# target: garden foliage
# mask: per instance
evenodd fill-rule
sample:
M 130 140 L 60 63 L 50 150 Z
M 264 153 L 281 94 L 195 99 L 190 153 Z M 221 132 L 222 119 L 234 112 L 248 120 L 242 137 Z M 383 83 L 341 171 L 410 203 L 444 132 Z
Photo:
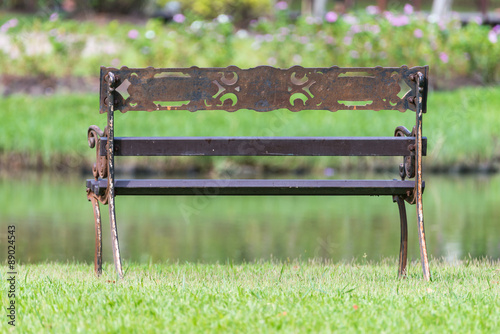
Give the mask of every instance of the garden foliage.
M 370 66 L 431 65 L 431 75 L 440 79 L 471 78 L 487 83 L 500 81 L 500 44 L 498 40 L 500 25 L 493 28 L 473 22 L 463 27 L 457 19 L 452 19 L 447 22 L 429 23 L 423 15 L 409 11 L 378 13 L 371 8 L 347 14 L 328 12 L 324 18 L 302 17 L 292 20 L 288 8 L 284 7 L 277 8 L 275 18 L 264 17 L 251 21 L 247 29 L 236 28 L 231 16 L 222 14 L 211 20 L 204 20 L 193 14 L 177 14 L 172 23 L 164 24 L 157 20 L 149 20 L 143 25 L 114 21 L 101 25 L 91 21 L 83 22 L 61 19 L 56 13 L 46 17 L 26 17 L 0 16 L 0 72 L 6 74 L 61 76 L 65 75 L 84 76 L 97 76 L 99 65 L 136 67 L 151 66 L 161 67 L 206 66 L 225 66 L 232 64 L 242 67 L 250 67 L 264 64 L 282 67 L 288 67 L 296 64 L 315 67 L 338 65 L 343 66 Z M 205 0 L 198 0 L 200 11 L 204 11 Z M 222 0 L 214 2 L 222 6 L 227 2 Z

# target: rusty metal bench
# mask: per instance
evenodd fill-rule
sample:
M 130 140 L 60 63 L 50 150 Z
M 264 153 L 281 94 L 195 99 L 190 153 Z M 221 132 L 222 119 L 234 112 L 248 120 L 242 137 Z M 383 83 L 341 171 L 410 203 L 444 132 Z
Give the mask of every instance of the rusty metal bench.
M 235 195 L 390 195 L 399 207 L 401 235 L 399 261 L 399 277 L 406 276 L 407 248 L 407 223 L 405 201 L 416 205 L 421 261 L 424 279 L 429 280 L 430 276 L 425 239 L 422 200 L 424 185 L 422 178 L 422 157 L 426 152 L 426 138 L 422 137 L 422 116 L 426 111 L 428 67 L 372 68 L 305 68 L 298 66 L 282 69 L 265 66 L 247 69 L 232 66 L 225 68 L 107 68 L 101 67 L 100 112 L 107 114 L 107 126 L 103 132 L 96 126 L 89 127 L 88 134 L 89 147 L 96 148 L 97 160 L 93 168 L 94 179 L 87 180 L 87 193 L 94 210 L 96 235 L 95 270 L 98 276 L 102 271 L 102 250 L 100 202 L 109 206 L 113 255 L 117 275 L 123 277 L 115 212 L 115 195 L 198 195 L 202 194 Z M 308 110 L 357 110 L 375 110 L 414 111 L 417 117 L 412 132 L 401 126 L 396 128 L 394 136 L 388 137 L 129 137 L 114 137 L 115 112 L 197 110 L 221 110 L 232 111 L 247 109 L 264 112 L 283 108 L 291 111 Z M 115 156 L 400 156 L 405 158 L 399 168 L 400 180 L 269 180 L 231 179 L 227 180 L 195 179 L 157 179 L 153 180 L 135 179 L 115 179 Z M 122 85 L 127 86 L 128 97 L 124 98 L 117 90 Z M 401 97 L 402 83 L 410 89 Z

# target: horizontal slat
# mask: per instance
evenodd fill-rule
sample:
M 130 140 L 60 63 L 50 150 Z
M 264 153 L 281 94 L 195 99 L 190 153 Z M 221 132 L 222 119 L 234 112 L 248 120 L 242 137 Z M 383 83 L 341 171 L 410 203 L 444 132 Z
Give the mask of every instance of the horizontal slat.
M 115 156 L 401 156 L 410 155 L 409 146 L 415 143 L 415 137 L 115 137 Z M 101 141 L 101 154 L 105 156 L 106 150 L 107 138 L 103 137 Z M 426 155 L 427 139 L 423 137 L 423 154 Z
M 226 179 L 217 180 L 211 179 L 137 179 L 133 180 L 119 179 L 115 181 L 115 195 L 204 195 L 208 196 L 217 195 L 403 195 L 414 188 L 414 181 L 389 180 L 282 180 Z M 87 179 L 87 187 L 91 189 L 98 194 L 103 194 L 107 186 L 107 180 L 103 179 L 97 181 Z

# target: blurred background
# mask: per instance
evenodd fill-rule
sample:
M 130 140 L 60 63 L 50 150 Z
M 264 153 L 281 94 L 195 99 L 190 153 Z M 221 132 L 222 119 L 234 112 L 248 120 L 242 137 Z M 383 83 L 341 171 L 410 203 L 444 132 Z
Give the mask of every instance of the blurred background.
M 94 123 L 104 129 L 106 118 L 98 112 L 99 66 L 120 67 L 224 67 L 232 64 L 244 68 L 265 65 L 287 68 L 294 65 L 312 67 L 430 66 L 430 93 L 423 133 L 428 137 L 428 154 L 424 161 L 425 182 L 424 208 L 429 254 L 452 261 L 466 257 L 500 259 L 500 11 L 500 0 L 335 1 L 331 0 L 198 0 L 166 1 L 112 0 L 94 1 L 72 0 L 4 0 L 0 6 L 0 238 L 6 238 L 7 225 L 16 225 L 19 258 L 25 263 L 52 261 L 93 261 L 94 233 L 92 208 L 86 199 L 84 179 L 89 178 L 96 153 L 87 146 L 86 129 Z M 395 259 L 399 251 L 399 219 L 397 207 L 389 197 L 225 197 L 165 197 L 117 198 L 117 218 L 124 261 L 147 262 L 169 261 L 238 262 L 272 258 L 285 259 L 320 257 L 338 261 Z M 286 111 L 259 113 L 243 110 L 233 113 L 210 111 L 163 113 L 131 112 L 117 116 L 115 136 L 334 136 L 355 135 L 392 136 L 397 125 L 413 126 L 415 114 L 381 111 L 336 112 L 312 111 L 293 113 Z M 317 157 L 218 157 L 176 158 L 120 158 L 118 176 L 194 178 L 198 177 L 271 178 L 396 178 L 400 159 Z M 408 210 L 410 239 L 409 258 L 420 259 L 413 205 Z M 106 213 L 104 216 L 104 260 L 112 261 Z

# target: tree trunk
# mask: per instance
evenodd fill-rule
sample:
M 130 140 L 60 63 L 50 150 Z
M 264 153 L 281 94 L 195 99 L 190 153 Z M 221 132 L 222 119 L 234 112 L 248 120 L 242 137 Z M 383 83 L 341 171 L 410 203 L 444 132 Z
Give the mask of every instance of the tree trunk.
M 380 12 L 382 13 L 382 12 L 386 11 L 387 7 L 387 0 L 377 0 L 377 4 Z
M 301 12 L 302 16 L 310 16 L 312 13 L 312 4 L 313 0 L 302 0 L 301 8 Z
M 434 0 L 433 3 L 431 14 L 429 17 L 429 21 L 432 22 L 440 22 L 448 20 L 450 16 L 452 3 L 454 1 L 450 0 Z
M 326 6 L 327 0 L 315 0 L 313 3 L 313 15 L 318 18 L 324 18 L 326 13 Z

